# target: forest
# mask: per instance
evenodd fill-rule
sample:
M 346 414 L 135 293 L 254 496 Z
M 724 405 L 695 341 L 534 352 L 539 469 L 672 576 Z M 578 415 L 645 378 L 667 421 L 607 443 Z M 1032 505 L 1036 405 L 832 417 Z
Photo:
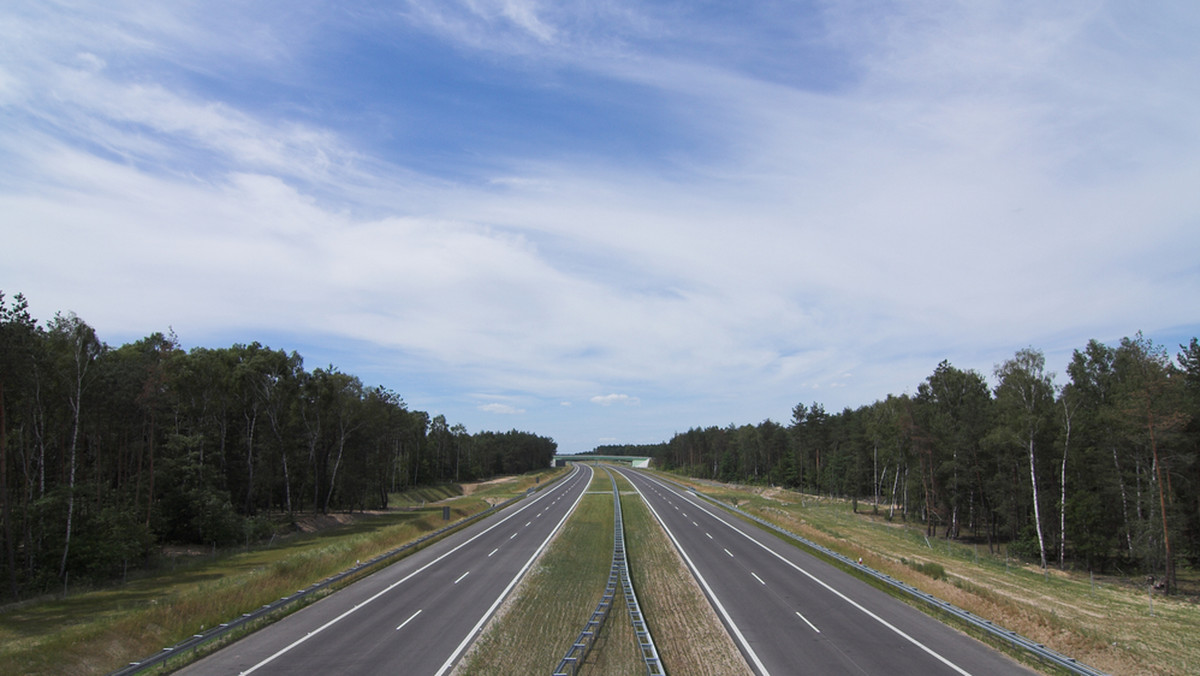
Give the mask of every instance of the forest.
M 1200 565 L 1200 346 L 1194 338 L 1172 359 L 1167 350 L 1139 334 L 1114 346 L 1093 340 L 1073 353 L 1064 382 L 1057 384 L 1040 351 L 1027 347 L 993 369 L 994 387 L 983 373 L 957 368 L 943 360 L 913 394 L 890 395 L 869 405 L 828 413 L 820 403 L 796 405 L 787 427 L 768 419 L 759 424 L 691 429 L 657 445 L 597 447 L 595 453 L 652 456 L 657 467 L 712 481 L 776 485 L 850 500 L 855 510 L 868 509 L 882 518 L 922 523 L 928 536 L 973 540 L 995 552 L 1001 548 L 1042 565 L 1153 576 L 1156 586 L 1168 593 L 1176 588 L 1176 565 Z
M 301 356 L 254 343 L 183 351 L 175 336 L 158 333 L 117 348 L 104 344 L 86 322 L 72 313 L 59 313 L 44 323 L 32 317 L 22 294 L 7 301 L 0 291 L 0 502 L 2 506 L 1 599 L 20 599 L 79 582 L 104 583 L 147 564 L 163 544 L 192 544 L 215 548 L 258 541 L 274 534 L 277 524 L 298 513 L 387 508 L 390 494 L 423 484 L 468 481 L 550 466 L 557 448 L 554 440 L 520 431 L 468 433 L 462 425 L 449 425 L 444 416 L 408 409 L 400 395 L 383 387 L 371 387 L 332 366 L 306 371 Z

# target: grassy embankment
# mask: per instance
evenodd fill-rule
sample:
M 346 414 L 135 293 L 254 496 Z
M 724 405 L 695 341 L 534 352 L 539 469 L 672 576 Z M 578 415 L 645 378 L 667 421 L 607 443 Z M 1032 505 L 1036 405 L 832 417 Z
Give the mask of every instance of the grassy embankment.
M 1200 606 L 1193 592 L 1198 588 L 1196 571 L 1180 571 L 1181 580 L 1194 595 L 1153 596 L 1153 611 L 1146 586 L 1138 580 L 1096 576 L 1094 583 L 1088 573 L 1052 570 L 1045 575 L 1038 565 L 1006 558 L 1005 553 L 988 554 L 986 543 L 976 545 L 925 537 L 922 526 L 903 524 L 898 517 L 892 522 L 872 513 L 870 505 L 859 504 L 859 514 L 854 514 L 848 501 L 822 498 L 771 488 L 714 485 L 683 480 L 709 495 L 727 502 L 735 502 L 740 508 L 838 552 L 903 581 L 1103 671 L 1118 674 L 1193 675 L 1200 664 Z
M 585 624 L 605 590 L 611 560 L 613 512 L 609 477 L 600 469 L 576 512 L 488 626 L 455 673 L 459 675 L 501 673 L 548 673 L 555 668 Z M 721 675 L 751 673 L 693 580 L 680 572 L 684 564 L 640 497 L 624 479 L 618 476 L 629 566 L 644 616 L 668 673 Z M 618 594 L 608 619 L 580 673 L 607 676 L 646 673 L 622 594 Z
M 444 526 L 442 504 L 451 505 L 451 522 L 478 513 L 491 505 L 522 493 L 537 481 L 546 482 L 553 471 L 548 471 L 475 486 L 432 487 L 392 497 L 392 510 L 376 514 L 333 515 L 346 523 L 312 532 L 287 535 L 264 547 L 169 559 L 159 570 L 119 586 L 72 594 L 68 597 L 36 599 L 0 608 L 0 673 L 41 674 L 104 674 L 199 632 L 250 611 L 296 591 Z M 296 520 L 303 526 L 313 521 L 335 522 L 333 518 Z M 427 503 L 449 499 L 435 506 Z

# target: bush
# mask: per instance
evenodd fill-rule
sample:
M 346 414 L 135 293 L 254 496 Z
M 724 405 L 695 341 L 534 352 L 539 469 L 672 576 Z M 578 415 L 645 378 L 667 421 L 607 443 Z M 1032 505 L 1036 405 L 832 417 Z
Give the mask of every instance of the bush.
M 941 564 L 934 562 L 924 562 L 910 561 L 905 558 L 901 558 L 901 562 L 911 568 L 936 580 L 941 579 L 946 579 L 946 573 L 944 568 Z
M 1028 560 L 1040 560 L 1040 553 L 1036 528 L 1032 525 L 1027 525 L 1021 532 L 1019 537 L 1010 543 L 1008 549 L 1009 553 L 1013 556 Z
M 130 565 L 136 568 L 143 562 L 151 549 L 153 537 L 149 529 L 133 508 L 109 505 L 95 513 L 81 512 L 78 524 L 77 536 L 71 548 L 71 569 L 79 571 L 87 578 L 100 582 L 121 577 Z

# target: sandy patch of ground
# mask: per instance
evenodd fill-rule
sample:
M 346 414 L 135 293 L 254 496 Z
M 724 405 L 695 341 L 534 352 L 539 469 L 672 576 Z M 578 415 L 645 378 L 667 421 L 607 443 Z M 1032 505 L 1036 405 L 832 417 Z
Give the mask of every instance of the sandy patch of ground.
M 509 483 L 515 481 L 517 477 L 513 476 L 508 476 L 481 482 L 460 484 L 465 497 L 471 495 L 481 487 L 504 483 Z
M 201 547 L 196 545 L 164 545 L 161 550 L 163 556 L 170 558 L 183 557 L 200 556 L 211 553 L 210 549 Z
M 316 514 L 297 517 L 294 522 L 297 529 L 305 533 L 310 533 L 336 526 L 352 524 L 355 520 L 354 515 L 343 513 L 334 513 L 330 514 Z

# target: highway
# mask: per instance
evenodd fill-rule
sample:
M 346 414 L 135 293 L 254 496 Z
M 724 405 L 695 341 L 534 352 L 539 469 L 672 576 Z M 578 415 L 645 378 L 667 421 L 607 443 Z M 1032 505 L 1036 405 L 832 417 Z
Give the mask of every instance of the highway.
M 575 465 L 568 477 L 507 509 L 484 519 L 181 670 L 181 674 L 447 674 L 488 620 L 569 516 L 591 480 L 593 470 L 585 465 Z
M 667 531 L 752 668 L 757 674 L 872 674 L 936 676 L 943 674 L 1035 674 L 979 641 L 953 629 L 786 542 L 648 474 L 625 468 L 618 470 L 632 482 Z

